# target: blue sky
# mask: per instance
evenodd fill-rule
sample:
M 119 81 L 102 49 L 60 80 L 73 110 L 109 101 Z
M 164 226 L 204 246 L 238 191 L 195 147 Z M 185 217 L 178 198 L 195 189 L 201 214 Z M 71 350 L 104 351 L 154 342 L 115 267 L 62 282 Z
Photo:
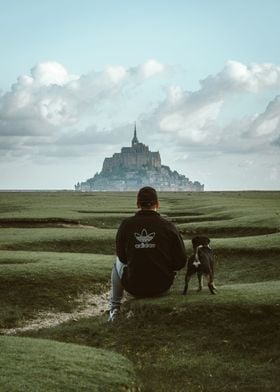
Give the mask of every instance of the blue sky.
M 160 150 L 162 162 L 192 179 L 204 183 L 206 190 L 236 189 L 280 189 L 279 149 L 280 145 L 280 78 L 279 23 L 280 1 L 206 1 L 100 1 L 74 0 L 40 1 L 0 0 L 0 27 L 1 47 L 0 78 L 0 189 L 72 189 L 75 182 L 85 180 L 101 169 L 103 160 L 131 141 L 134 121 L 137 121 L 138 138 L 153 150 Z

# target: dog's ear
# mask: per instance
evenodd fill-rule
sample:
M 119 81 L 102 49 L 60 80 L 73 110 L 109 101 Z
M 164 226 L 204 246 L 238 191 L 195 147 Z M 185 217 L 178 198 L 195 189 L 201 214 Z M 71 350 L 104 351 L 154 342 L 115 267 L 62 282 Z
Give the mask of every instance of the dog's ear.
M 193 238 L 192 241 L 193 248 L 195 251 L 197 247 L 201 245 L 205 245 L 204 237 L 202 236 L 197 236 Z
M 201 245 L 206 246 L 208 246 L 210 243 L 210 239 L 208 237 L 204 236 L 205 237 L 201 237 Z
M 199 236 L 198 238 L 197 236 L 192 239 L 192 243 L 194 250 L 199 244 Z
M 192 243 L 194 250 L 197 246 L 201 245 L 206 246 L 210 244 L 210 239 L 208 237 L 204 236 L 197 236 L 192 239 Z

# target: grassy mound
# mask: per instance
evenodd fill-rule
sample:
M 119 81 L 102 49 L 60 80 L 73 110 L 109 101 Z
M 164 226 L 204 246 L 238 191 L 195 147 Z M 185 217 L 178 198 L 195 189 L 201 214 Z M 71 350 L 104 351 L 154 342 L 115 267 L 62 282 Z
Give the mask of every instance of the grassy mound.
M 224 256 L 233 255 L 240 256 L 244 255 L 249 256 L 264 256 L 271 257 L 276 255 L 280 256 L 280 233 L 274 233 L 269 235 L 263 235 L 246 237 L 225 239 L 213 239 L 212 244 L 216 254 Z
M 1 268 L 0 281 L 0 328 L 12 327 L 20 325 L 27 319 L 34 317 L 39 311 L 46 310 L 51 310 L 52 312 L 63 311 L 70 312 L 76 305 L 76 300 L 78 296 L 84 292 L 98 293 L 108 289 L 108 283 L 114 258 L 113 256 L 80 254 L 64 253 L 32 252 L 24 252 L 0 251 L 0 264 Z
M 134 375 L 132 367 L 128 360 L 119 354 L 103 350 L 75 345 L 55 342 L 47 340 L 37 340 L 26 338 L 4 337 L 0 337 L 1 356 L 0 357 L 0 383 L 2 392 L 42 391 L 46 392 L 61 391 L 123 391 L 132 389 L 134 382 Z
M 115 230 L 88 229 L 68 228 L 25 228 L 6 228 L 1 231 L 0 249 L 4 250 L 23 251 L 50 252 L 69 252 L 78 253 L 111 254 L 115 254 Z
M 279 293 L 280 285 L 279 281 L 262 283 L 221 286 L 217 296 L 210 295 L 207 290 L 197 293 L 193 291 L 186 298 L 174 290 L 169 296 L 159 298 L 131 301 L 126 305 L 127 309 L 133 312 L 133 317 L 126 318 L 126 314 L 113 326 L 107 324 L 105 318 L 93 319 L 85 319 L 75 323 L 71 322 L 51 329 L 32 334 L 33 336 L 72 342 L 113 350 L 127 357 L 134 365 L 139 384 L 143 391 L 185 391 L 195 392 L 200 390 L 213 391 L 278 391 L 280 379 L 279 370 L 279 351 L 280 331 L 279 327 L 280 311 Z

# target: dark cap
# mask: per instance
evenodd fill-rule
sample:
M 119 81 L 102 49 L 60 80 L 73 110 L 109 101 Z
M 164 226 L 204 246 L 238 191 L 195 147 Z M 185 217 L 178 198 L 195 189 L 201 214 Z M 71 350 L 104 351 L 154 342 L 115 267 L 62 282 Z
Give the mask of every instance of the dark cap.
M 155 189 L 151 187 L 147 186 L 140 189 L 137 196 L 137 203 L 141 206 L 145 207 L 149 207 L 155 205 L 158 201 L 157 193 Z

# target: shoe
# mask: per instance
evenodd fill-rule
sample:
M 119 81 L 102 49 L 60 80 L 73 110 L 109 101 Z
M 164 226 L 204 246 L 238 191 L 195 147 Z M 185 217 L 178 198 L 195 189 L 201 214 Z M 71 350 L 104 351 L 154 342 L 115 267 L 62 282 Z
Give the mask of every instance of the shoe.
M 112 322 L 116 321 L 119 317 L 120 313 L 120 309 L 119 308 L 115 308 L 109 311 L 109 313 L 108 322 Z

